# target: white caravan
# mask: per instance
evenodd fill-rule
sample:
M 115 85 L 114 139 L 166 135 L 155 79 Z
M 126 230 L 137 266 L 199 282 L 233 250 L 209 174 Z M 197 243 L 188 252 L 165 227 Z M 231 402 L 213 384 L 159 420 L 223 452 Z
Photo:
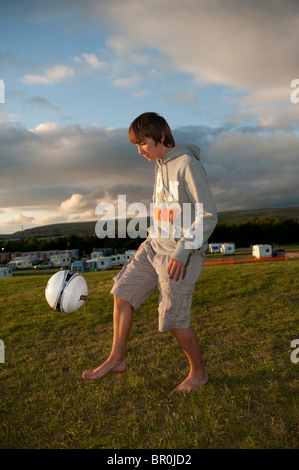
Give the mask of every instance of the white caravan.
M 10 261 L 7 265 L 7 267 L 13 270 L 20 269 L 24 269 L 32 267 L 32 262 L 30 259 L 26 258 L 20 258 Z
M 96 259 L 100 257 L 104 256 L 104 252 L 99 250 L 100 251 L 94 250 L 91 254 L 91 259 Z
M 253 245 L 252 250 L 252 255 L 257 258 L 267 257 L 271 257 L 272 255 L 272 246 L 270 245 L 264 244 L 256 244 L 258 245 Z
M 224 255 L 229 255 L 234 254 L 235 250 L 235 248 L 234 244 L 226 243 L 225 243 L 220 246 L 220 252 Z
M 212 243 L 208 245 L 208 252 L 211 253 L 220 253 L 220 248 L 222 244 L 220 243 Z
M 125 264 L 128 259 L 126 255 L 127 254 L 119 254 L 115 255 L 111 255 L 110 257 L 112 265 L 113 266 L 120 266 Z
M 52 256 L 50 257 L 50 261 L 53 265 L 55 267 L 70 267 L 71 263 L 71 256 L 66 254 L 61 254 L 63 255 L 58 255 Z
M 112 263 L 110 257 L 106 257 L 102 256 L 94 259 L 92 259 L 85 261 L 87 268 L 88 271 L 100 271 L 112 268 Z

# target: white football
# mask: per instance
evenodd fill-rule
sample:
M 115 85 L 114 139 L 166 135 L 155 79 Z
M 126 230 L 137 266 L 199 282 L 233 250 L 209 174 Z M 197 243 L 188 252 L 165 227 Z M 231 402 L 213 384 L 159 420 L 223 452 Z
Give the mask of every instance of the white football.
M 86 300 L 88 295 L 88 286 L 86 281 L 82 275 L 68 270 L 64 270 L 55 273 L 48 281 L 45 291 L 45 297 L 50 307 L 63 313 L 72 313 L 82 307 Z

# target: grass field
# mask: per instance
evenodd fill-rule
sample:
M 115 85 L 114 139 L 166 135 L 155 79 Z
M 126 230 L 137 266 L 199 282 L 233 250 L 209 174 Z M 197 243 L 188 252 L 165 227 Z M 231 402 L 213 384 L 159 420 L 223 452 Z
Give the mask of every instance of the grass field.
M 0 364 L 0 449 L 11 449 L 204 449 L 298 449 L 298 376 L 299 364 L 291 361 L 291 340 L 299 337 L 299 301 L 298 260 L 253 265 L 207 266 L 197 283 L 193 299 L 192 323 L 199 334 L 205 364 L 211 381 L 204 387 L 193 393 L 174 395 L 168 393 L 188 374 L 188 362 L 170 333 L 158 333 L 157 316 L 158 292 L 154 293 L 136 312 L 128 347 L 128 370 L 123 374 L 111 375 L 98 382 L 84 382 L 80 376 L 85 369 L 98 366 L 109 355 L 112 336 L 112 296 L 108 293 L 113 283 L 112 278 L 117 270 L 84 274 L 89 286 L 89 299 L 80 310 L 72 314 L 61 314 L 50 309 L 44 299 L 44 290 L 51 273 L 0 279 L 0 337 L 5 343 L 5 363 Z

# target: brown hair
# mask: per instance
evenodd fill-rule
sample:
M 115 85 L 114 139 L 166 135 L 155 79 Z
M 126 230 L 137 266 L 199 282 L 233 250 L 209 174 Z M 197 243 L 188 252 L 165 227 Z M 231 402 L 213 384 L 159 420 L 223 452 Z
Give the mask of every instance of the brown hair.
M 156 146 L 160 142 L 164 134 L 165 138 L 163 143 L 166 147 L 170 148 L 175 146 L 175 142 L 168 124 L 164 118 L 156 113 L 152 112 L 146 112 L 137 117 L 131 124 L 129 128 L 128 134 L 130 142 L 134 144 L 140 143 L 145 137 L 152 138 L 155 142 Z

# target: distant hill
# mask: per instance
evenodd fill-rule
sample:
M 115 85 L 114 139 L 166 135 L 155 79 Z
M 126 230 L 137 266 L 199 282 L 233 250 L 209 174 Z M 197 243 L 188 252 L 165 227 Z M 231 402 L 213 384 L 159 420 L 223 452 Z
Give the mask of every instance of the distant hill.
M 32 237 L 36 238 L 53 237 L 63 237 L 69 234 L 86 235 L 90 235 L 95 233 L 95 225 L 97 221 L 95 221 L 64 223 L 53 224 L 31 228 L 16 232 L 12 234 L 8 235 L 0 235 L 0 240 L 6 239 L 21 238 Z
M 53 224 L 27 229 L 22 232 L 20 231 L 7 235 L 0 235 L 0 240 L 29 237 L 39 238 L 48 237 L 62 237 L 71 233 L 79 235 L 95 235 L 95 225 L 97 220 L 92 221 L 82 222 L 65 223 Z M 230 223 L 244 222 L 252 218 L 256 218 L 260 219 L 269 217 L 281 220 L 289 219 L 299 220 L 299 207 L 288 207 L 286 208 L 262 209 L 238 211 L 231 211 L 219 212 L 218 215 L 219 222 Z
M 227 211 L 218 213 L 219 222 L 227 223 L 231 223 L 244 222 L 252 218 L 258 218 L 258 219 L 270 217 L 279 219 L 281 221 L 289 219 L 299 220 L 299 207 L 287 207 L 285 208 L 259 209 L 254 210 L 234 211 Z

